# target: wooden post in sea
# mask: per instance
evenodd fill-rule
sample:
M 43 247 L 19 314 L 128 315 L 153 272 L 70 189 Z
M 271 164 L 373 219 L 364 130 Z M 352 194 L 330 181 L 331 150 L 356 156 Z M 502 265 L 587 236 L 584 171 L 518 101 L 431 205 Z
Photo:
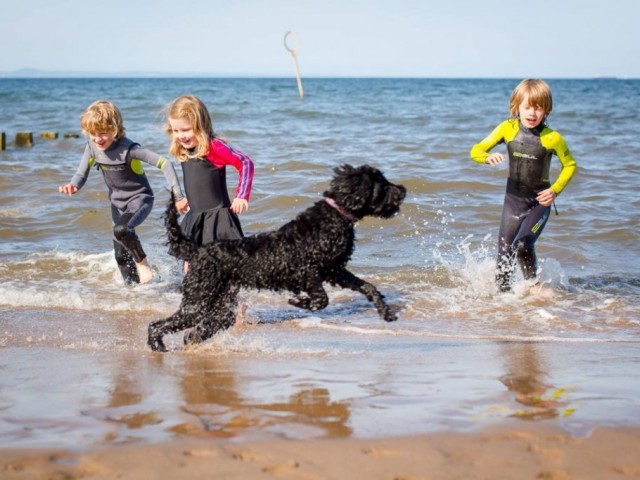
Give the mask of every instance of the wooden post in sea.
M 15 139 L 15 147 L 29 147 L 33 146 L 33 136 L 32 132 L 17 132 Z
M 58 132 L 42 132 L 41 134 L 41 138 L 53 139 L 57 139 L 59 135 Z
M 0 132 L 0 151 L 4 151 L 6 148 L 6 135 L 4 132 Z
M 304 93 L 302 85 L 301 78 L 298 65 L 297 57 L 298 43 L 298 39 L 297 34 L 293 31 L 288 31 L 284 37 L 284 43 L 285 47 L 291 54 L 294 61 L 295 68 L 297 80 L 298 89 L 300 98 L 304 98 Z M 294 37 L 294 44 L 293 48 L 288 45 L 287 38 L 290 36 Z

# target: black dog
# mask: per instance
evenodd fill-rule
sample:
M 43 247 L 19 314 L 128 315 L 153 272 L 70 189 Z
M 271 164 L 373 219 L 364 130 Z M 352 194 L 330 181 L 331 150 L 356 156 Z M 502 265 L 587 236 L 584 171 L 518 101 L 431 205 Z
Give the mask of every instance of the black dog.
M 171 254 L 189 262 L 190 269 L 183 281 L 183 298 L 178 311 L 166 319 L 153 322 L 148 327 L 148 344 L 153 350 L 166 351 L 163 335 L 187 329 L 184 339 L 185 345 L 205 341 L 220 330 L 227 329 L 235 323 L 238 291 L 241 287 L 279 291 L 289 290 L 296 296 L 288 301 L 291 305 L 310 310 L 324 309 L 330 303 L 322 282 L 360 292 L 373 302 L 380 316 L 387 321 L 393 321 L 397 318 L 375 286 L 357 277 L 346 269 L 354 248 L 354 223 L 366 216 L 388 218 L 397 213 L 406 194 L 405 186 L 391 184 L 378 169 L 365 165 L 357 168 L 346 165 L 334 169 L 335 175 L 328 190 L 323 193 L 325 198 L 301 213 L 293 220 L 277 230 L 235 240 L 223 240 L 201 247 L 194 246 L 182 234 L 173 200 L 168 203 L 165 218 Z

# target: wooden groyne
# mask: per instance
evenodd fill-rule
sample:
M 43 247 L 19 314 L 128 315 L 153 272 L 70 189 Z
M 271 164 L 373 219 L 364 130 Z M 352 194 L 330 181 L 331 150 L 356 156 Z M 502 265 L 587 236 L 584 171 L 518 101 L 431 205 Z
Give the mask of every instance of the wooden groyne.
M 18 148 L 28 148 L 34 146 L 34 136 L 33 132 L 16 132 L 13 145 Z M 39 138 L 47 140 L 56 140 L 60 138 L 60 134 L 58 132 L 48 131 L 44 131 L 39 134 Z M 0 151 L 3 151 L 7 149 L 7 136 L 6 132 L 0 132 Z M 63 134 L 63 138 L 79 138 L 80 134 L 73 132 L 68 132 Z

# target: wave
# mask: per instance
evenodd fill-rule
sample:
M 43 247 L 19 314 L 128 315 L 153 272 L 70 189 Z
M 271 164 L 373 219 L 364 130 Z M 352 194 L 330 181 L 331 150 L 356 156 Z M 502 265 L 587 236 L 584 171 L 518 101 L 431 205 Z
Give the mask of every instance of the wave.
M 327 323 L 317 317 L 299 319 L 294 322 L 302 329 L 325 329 L 361 335 L 378 336 L 405 337 L 473 341 L 487 341 L 511 343 L 627 343 L 635 344 L 640 343 L 640 339 L 606 338 L 563 337 L 546 335 L 546 336 L 501 335 L 493 334 L 452 334 L 427 331 L 418 331 L 402 329 L 381 329 L 341 324 Z
M 400 320 L 384 329 L 385 334 L 452 337 L 463 339 L 524 341 L 528 339 L 581 338 L 587 341 L 618 341 L 626 336 L 632 342 L 640 336 L 640 279 L 635 275 L 568 276 L 558 261 L 550 258 L 541 258 L 541 282 L 552 293 L 548 299 L 531 293 L 531 284 L 517 275 L 513 291 L 506 294 L 497 293 L 494 282 L 494 246 L 488 236 L 476 240 L 472 235 L 454 241 L 454 248 L 425 238 L 412 236 L 409 228 L 400 223 L 395 227 L 408 233 L 402 242 L 424 242 L 406 253 L 409 263 L 395 263 L 403 249 L 397 239 L 387 244 L 374 239 L 360 241 L 361 253 L 355 255 L 350 268 L 359 276 L 377 286 L 398 312 Z M 0 264 L 0 305 L 9 307 L 112 312 L 145 311 L 156 316 L 172 313 L 180 303 L 179 285 L 183 279 L 179 263 L 162 251 L 150 249 L 150 257 L 157 276 L 151 284 L 129 287 L 123 284 L 111 251 L 99 253 L 50 251 L 34 253 Z M 330 306 L 320 314 L 322 328 L 335 328 L 344 321 L 343 331 L 355 333 L 362 328 L 369 330 L 381 322 L 372 305 L 360 294 L 326 285 L 331 301 Z M 250 291 L 245 293 L 251 314 L 264 323 L 305 319 L 313 325 L 308 313 L 288 306 L 280 293 Z M 373 259 L 369 251 L 376 252 Z
M 22 260 L 0 264 L 0 305 L 16 308 L 39 308 L 113 312 L 136 310 L 141 310 L 165 314 L 175 309 L 179 303 L 180 296 L 175 285 L 179 282 L 178 264 L 174 262 L 158 262 L 153 265 L 156 277 L 152 283 L 145 285 L 127 286 L 123 283 L 112 252 L 94 253 L 49 251 L 31 254 Z M 141 302 L 140 298 L 150 297 L 148 302 Z

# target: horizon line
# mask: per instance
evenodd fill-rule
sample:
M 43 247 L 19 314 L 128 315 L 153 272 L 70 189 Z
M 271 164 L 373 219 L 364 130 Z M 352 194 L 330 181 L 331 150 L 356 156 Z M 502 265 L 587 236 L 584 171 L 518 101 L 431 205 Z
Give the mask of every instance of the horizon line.
M 228 78 L 241 79 L 258 78 L 281 79 L 296 78 L 290 74 L 230 73 L 196 72 L 183 73 L 154 71 L 128 71 L 106 72 L 62 70 L 50 70 L 31 68 L 21 68 L 16 70 L 6 71 L 0 71 L 0 78 L 11 79 L 27 78 L 60 79 L 66 78 L 87 79 L 126 78 L 145 78 L 149 79 L 158 78 Z M 429 76 L 423 75 L 358 75 L 336 74 L 312 74 L 302 77 L 309 79 L 438 79 L 510 79 L 533 78 L 520 76 L 479 76 L 433 75 Z M 536 78 L 559 79 L 601 79 L 634 80 L 640 77 L 627 77 L 612 75 L 594 74 L 590 76 L 545 76 Z
M 57 73 L 37 75 L 11 74 L 4 72 L 0 72 L 0 79 L 76 79 L 80 80 L 85 79 L 291 79 L 295 80 L 295 76 L 288 75 L 240 74 L 190 74 L 162 73 L 155 74 L 145 73 L 131 74 L 123 72 L 110 74 L 102 73 L 89 73 L 69 74 Z M 520 76 L 426 76 L 410 75 L 406 76 L 362 75 L 310 75 L 301 78 L 310 80 L 319 79 L 357 79 L 361 80 L 372 79 L 395 79 L 400 80 L 404 79 L 441 80 L 518 80 L 526 77 Z M 595 75 L 591 76 L 577 76 L 573 77 L 557 76 L 536 77 L 550 80 L 639 80 L 640 77 L 627 77 Z

